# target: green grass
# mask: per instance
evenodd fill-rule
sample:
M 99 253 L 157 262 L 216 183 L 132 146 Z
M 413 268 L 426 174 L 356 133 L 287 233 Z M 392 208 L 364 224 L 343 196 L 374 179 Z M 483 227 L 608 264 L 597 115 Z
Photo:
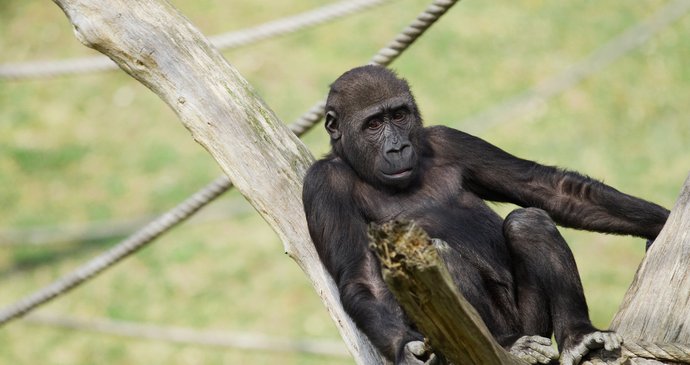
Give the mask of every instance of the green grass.
M 121 72 L 16 82 L 0 82 L 0 230 L 134 217 L 167 209 L 221 173 L 213 160 L 191 137 L 169 108 L 151 92 Z M 337 332 L 316 294 L 295 264 L 284 254 L 278 238 L 255 213 L 230 220 L 178 227 L 156 243 L 84 286 L 46 306 L 45 311 L 81 317 L 103 317 L 156 324 L 265 333 L 273 336 L 338 339 Z M 687 114 L 690 95 L 690 37 L 690 17 L 684 18 L 595 76 L 553 99 L 540 112 L 524 118 L 514 118 L 481 133 L 483 137 L 518 156 L 578 170 L 629 192 L 671 208 L 690 167 L 690 125 Z M 604 43 L 666 3 L 660 0 L 590 2 L 529 0 L 488 2 L 464 0 L 393 65 L 411 84 L 427 123 L 464 127 L 460 122 L 567 68 Z M 401 0 L 361 15 L 224 53 L 282 119 L 289 123 L 325 94 L 328 84 L 346 69 L 363 63 L 428 4 L 423 0 Z M 0 329 L 0 364 L 347 364 L 349 360 L 310 356 L 213 349 L 136 340 L 31 325 L 18 321 Z M 643 240 L 627 237 L 616 237 L 563 230 L 575 253 L 595 323 L 606 327 L 627 288 L 643 254 Z M 57 6 L 38 0 L 7 0 L 0 3 L 0 63 L 94 55 L 74 38 L 70 25 Z M 0 305 L 7 305 L 65 273 L 115 242 L 38 248 L 0 248 Z M 315 0 L 272 1 L 203 1 L 172 2 L 207 34 L 214 34 L 293 14 L 323 4 Z M 321 126 L 303 138 L 318 157 L 328 150 L 326 137 Z M 242 201 L 235 191 L 222 200 Z M 496 207 L 504 214 L 509 206 Z

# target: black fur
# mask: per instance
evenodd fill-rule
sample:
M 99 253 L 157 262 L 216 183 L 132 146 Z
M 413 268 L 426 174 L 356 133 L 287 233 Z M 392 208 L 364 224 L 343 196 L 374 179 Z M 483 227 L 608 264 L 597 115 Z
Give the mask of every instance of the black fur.
M 602 183 L 575 173 L 517 158 L 480 139 L 456 130 L 440 126 L 424 128 L 415 102 L 406 82 L 387 69 L 375 66 L 365 66 L 348 71 L 333 84 L 328 98 L 326 127 L 331 137 L 332 152 L 312 166 L 305 179 L 303 197 L 310 233 L 322 261 L 338 286 L 344 308 L 358 326 L 387 358 L 399 362 L 405 343 L 424 338 L 407 319 L 382 280 L 378 262 L 368 248 L 366 232 L 369 222 L 381 223 L 394 219 L 414 220 L 432 236 L 446 241 L 451 248 L 444 257 L 458 286 L 469 302 L 476 308 L 499 343 L 507 348 L 522 335 L 539 335 L 549 338 L 554 332 L 561 351 L 577 344 L 581 337 L 595 330 L 590 321 L 582 288 L 573 255 L 554 224 L 600 232 L 634 235 L 654 240 L 670 213 L 662 207 L 622 193 Z M 503 221 L 483 200 L 514 203 L 525 208 L 513 212 Z

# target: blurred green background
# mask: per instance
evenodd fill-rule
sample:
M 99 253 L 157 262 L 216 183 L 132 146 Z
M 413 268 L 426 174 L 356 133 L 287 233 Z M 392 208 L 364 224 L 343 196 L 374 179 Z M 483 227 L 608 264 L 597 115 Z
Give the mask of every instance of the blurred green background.
M 671 208 L 690 168 L 690 36 L 690 16 L 684 17 L 588 80 L 560 94 L 527 115 L 510 117 L 487 129 L 463 121 L 567 69 L 613 37 L 647 17 L 668 2 L 660 0 L 558 1 L 527 0 L 486 2 L 466 0 L 459 3 L 393 66 L 412 86 L 427 124 L 444 124 L 472 132 L 521 157 L 578 170 L 628 192 Z M 168 209 L 221 173 L 214 161 L 192 138 L 170 110 L 155 95 L 122 72 L 114 72 L 24 81 L 0 81 L 0 231 L 98 222 L 143 216 Z M 213 204 L 219 212 L 239 205 L 244 214 L 180 226 L 158 241 L 101 276 L 41 309 L 44 313 L 197 328 L 261 333 L 278 337 L 338 340 L 338 334 L 325 309 L 298 267 L 284 253 L 276 235 L 235 191 Z M 224 53 L 286 123 L 292 121 L 326 93 L 328 84 L 344 71 L 365 62 L 428 5 L 424 0 L 399 0 L 352 17 Z M 347 358 L 220 349 L 123 338 L 56 328 L 16 321 L 0 329 L 0 364 L 350 364 Z M 563 230 L 578 261 L 594 323 L 606 327 L 626 290 L 644 253 L 644 240 Z M 1 0 L 0 5 L 0 63 L 96 55 L 75 39 L 70 25 L 60 9 L 50 2 L 31 0 Z M 114 240 L 57 244 L 0 246 L 0 306 L 4 306 L 48 283 L 118 241 Z M 327 4 L 316 0 L 261 1 L 175 0 L 171 2 L 207 35 L 239 29 Z M 327 137 L 320 125 L 304 139 L 318 157 L 327 151 Z M 512 207 L 496 206 L 503 215 Z

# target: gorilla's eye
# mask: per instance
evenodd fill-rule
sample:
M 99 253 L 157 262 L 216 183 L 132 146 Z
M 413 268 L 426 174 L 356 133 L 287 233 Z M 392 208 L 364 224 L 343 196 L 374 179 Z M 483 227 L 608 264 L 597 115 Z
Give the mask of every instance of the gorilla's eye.
M 405 118 L 407 114 L 405 110 L 403 109 L 399 109 L 395 111 L 394 112 L 392 116 L 394 122 L 399 122 L 405 119 Z
M 380 128 L 383 124 L 381 120 L 377 118 L 376 118 L 369 120 L 366 125 L 367 128 L 371 130 L 376 130 Z

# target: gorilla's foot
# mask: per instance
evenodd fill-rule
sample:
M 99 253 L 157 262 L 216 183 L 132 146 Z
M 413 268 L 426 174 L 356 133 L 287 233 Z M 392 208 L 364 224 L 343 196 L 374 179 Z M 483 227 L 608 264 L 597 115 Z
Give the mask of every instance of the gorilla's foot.
M 603 348 L 608 351 L 613 351 L 619 349 L 623 341 L 622 337 L 615 332 L 605 331 L 597 331 L 584 335 L 580 341 L 573 346 L 564 350 L 560 357 L 560 365 L 575 365 L 579 364 L 583 357 L 592 350 Z
M 534 335 L 536 336 L 524 336 L 518 339 L 510 348 L 509 352 L 513 355 L 532 364 L 548 364 L 553 360 L 558 359 L 558 353 L 551 345 L 551 340 L 547 338 Z

